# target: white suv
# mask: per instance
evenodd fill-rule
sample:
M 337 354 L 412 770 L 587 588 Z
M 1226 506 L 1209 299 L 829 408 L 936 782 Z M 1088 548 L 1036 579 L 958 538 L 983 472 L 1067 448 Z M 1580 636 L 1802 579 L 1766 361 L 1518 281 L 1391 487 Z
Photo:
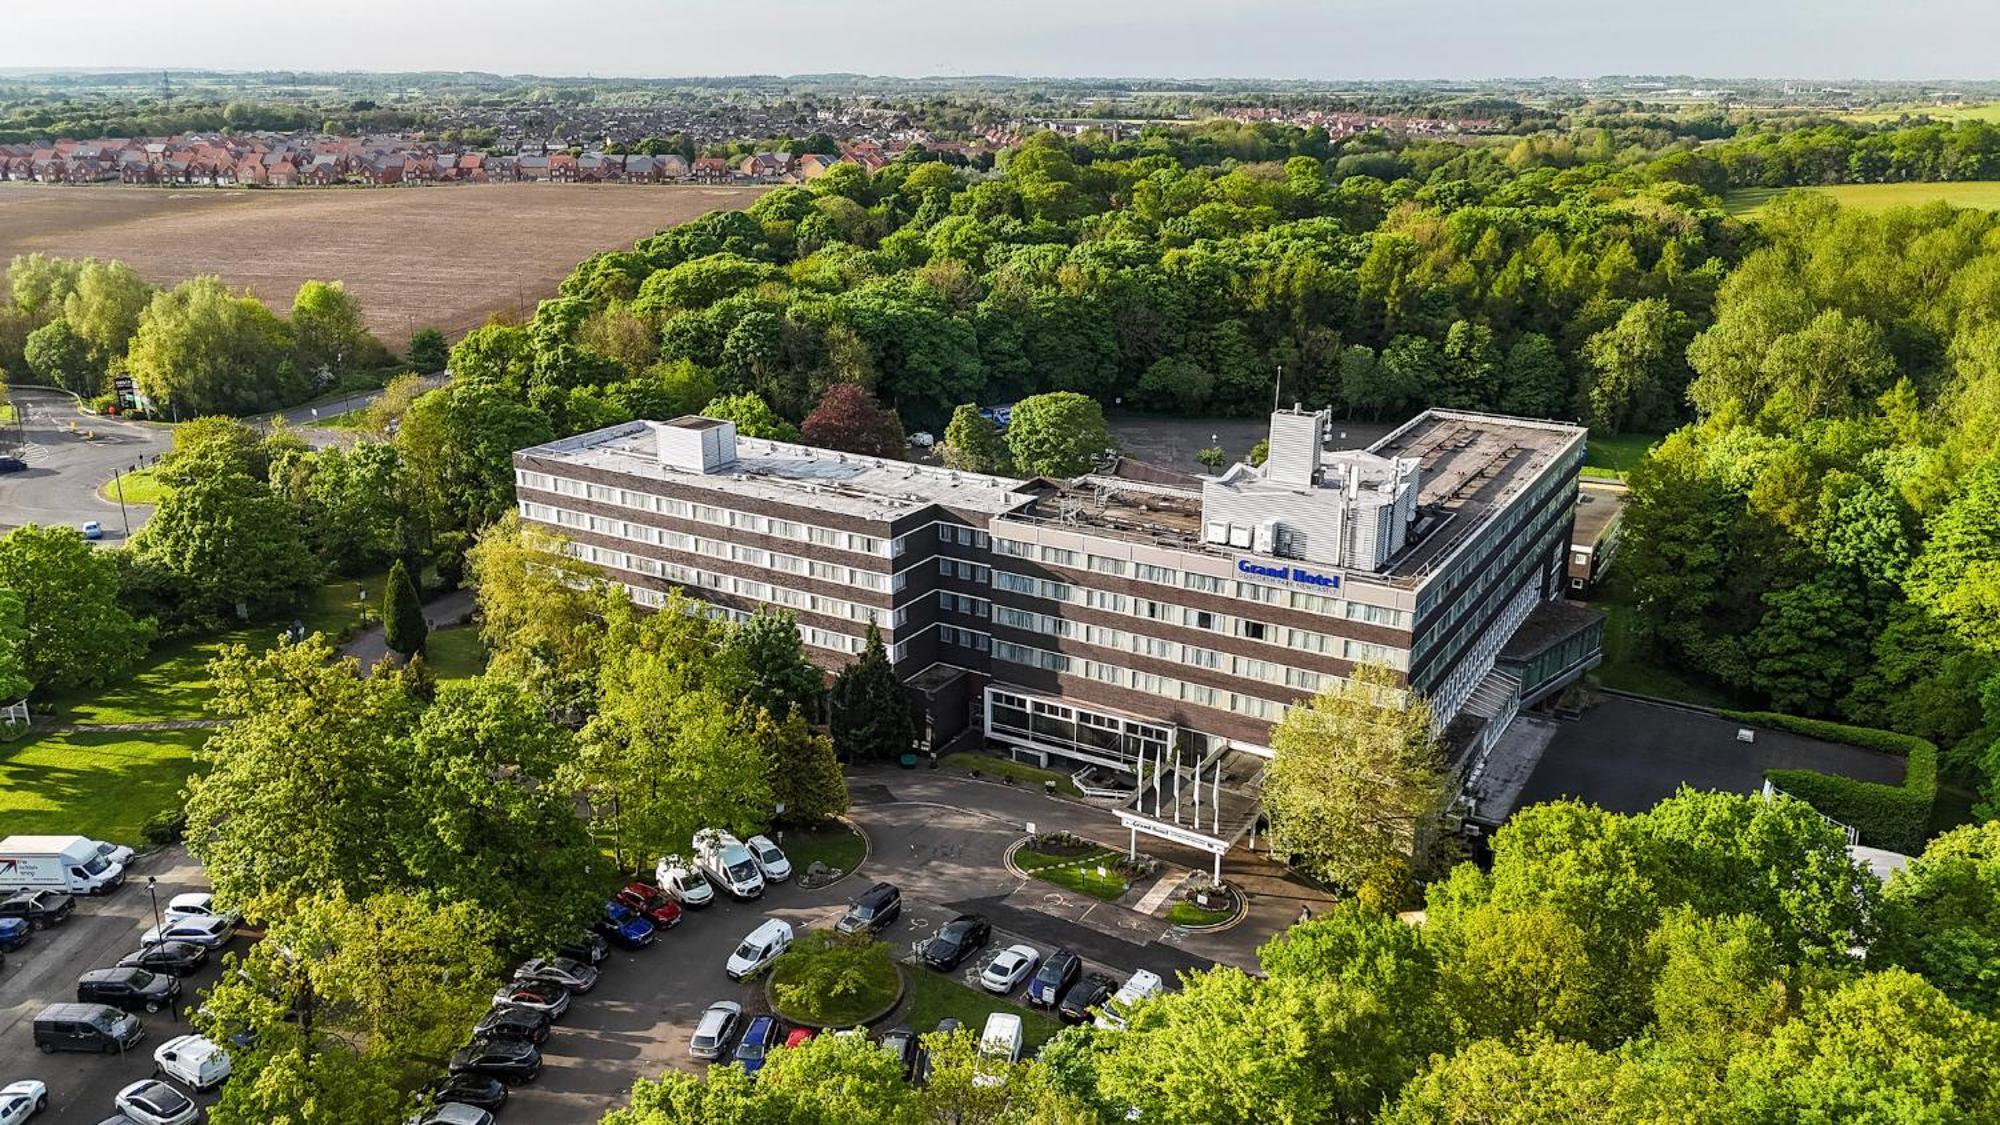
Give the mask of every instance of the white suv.
M 727 960 L 725 970 L 730 980 L 741 980 L 758 972 L 767 967 L 789 948 L 795 934 L 789 922 L 771 918 L 763 923 L 743 940 Z

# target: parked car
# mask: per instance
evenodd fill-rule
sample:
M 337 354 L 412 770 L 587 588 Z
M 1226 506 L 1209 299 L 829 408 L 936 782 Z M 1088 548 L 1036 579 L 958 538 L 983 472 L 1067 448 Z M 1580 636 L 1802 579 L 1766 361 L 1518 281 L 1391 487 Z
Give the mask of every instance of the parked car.
M 92 840 L 98 853 L 106 862 L 123 868 L 128 867 L 136 854 L 133 848 L 98 840 Z
M 841 933 L 880 933 L 900 916 L 901 901 L 899 889 L 891 883 L 879 882 L 851 901 L 848 909 L 836 923 L 836 930 Z
M 410 1119 L 409 1125 L 494 1125 L 496 1119 L 491 1111 L 462 1103 L 453 1102 L 443 1104 L 422 1112 Z
M 1126 1025 L 1126 1010 L 1138 1001 L 1160 994 L 1164 989 L 1164 982 L 1157 974 L 1144 970 L 1138 970 L 1128 979 L 1109 1000 L 1099 1006 L 1095 1021 L 1096 1027 L 1113 1030 L 1123 1030 Z
M 656 866 L 656 880 L 661 890 L 686 908 L 696 909 L 706 907 L 714 901 L 715 893 L 713 887 L 700 870 L 681 856 L 668 856 L 661 859 Z
M 1015 944 L 1002 951 L 989 962 L 981 972 L 979 982 L 985 990 L 1003 996 L 1009 994 L 1032 974 L 1040 960 L 1040 954 L 1034 947 L 1023 944 Z
M 991 932 L 990 923 L 982 916 L 974 914 L 961 914 L 947 922 L 925 945 L 921 956 L 926 965 L 940 971 L 952 971 L 969 955 L 985 945 L 990 940 Z
M 765 880 L 772 882 L 784 882 L 793 875 L 792 865 L 781 849 L 767 837 L 760 834 L 751 837 L 745 842 L 745 846 Z
M 619 891 L 616 897 L 616 901 L 648 920 L 659 930 L 671 929 L 682 920 L 683 912 L 680 905 L 670 896 L 656 887 L 640 882 L 634 882 Z
M 27 462 L 20 458 L 12 456 L 0 456 L 0 474 L 26 471 L 28 467 Z
M 192 1098 L 170 1083 L 155 1079 L 146 1079 L 124 1087 L 114 1098 L 115 1108 L 138 1125 L 186 1125 L 201 1118 L 201 1110 Z
M 552 1024 L 552 1018 L 548 1011 L 513 1004 L 501 1003 L 494 1006 L 475 1026 L 473 1033 L 476 1038 L 517 1038 L 539 1045 L 547 1040 Z
M 596 932 L 623 948 L 636 950 L 650 946 L 656 938 L 657 930 L 653 924 L 618 902 L 610 901 L 605 904 L 603 917 L 594 924 Z
M 87 540 L 101 540 L 103 535 L 100 521 L 84 521 L 81 527 L 82 536 Z
M 974 1086 L 994 1086 L 1004 1082 L 1001 1066 L 1019 1061 L 1023 1042 L 1022 1020 L 1019 1014 L 996 1012 L 988 1015 L 980 1037 L 973 1081 Z
M 564 986 L 574 993 L 589 993 L 599 979 L 599 970 L 569 958 L 533 958 L 516 969 L 512 978 L 517 981 L 548 981 Z
M 796 1027 L 790 1031 L 785 1040 L 784 1047 L 791 1048 L 801 1046 L 815 1036 L 815 1029 L 808 1027 Z
M 742 1016 L 742 1005 L 732 1001 L 717 1001 L 704 1011 L 690 1040 L 688 1051 L 692 1057 L 707 1060 L 717 1060 L 727 1052 Z
M 1048 957 L 1030 981 L 1026 995 L 1028 1003 L 1033 1006 L 1052 1008 L 1056 1006 L 1064 992 L 1079 979 L 1082 973 L 1082 958 L 1068 949 L 1058 949 Z
M 736 900 L 746 901 L 761 897 L 765 889 L 764 879 L 755 861 L 746 847 L 732 834 L 711 829 L 696 833 L 692 841 L 697 865 L 707 877 L 719 885 Z
M 41 929 L 62 923 L 73 913 L 75 905 L 74 895 L 53 891 L 24 890 L 0 901 L 0 918 L 17 918 L 27 921 L 34 929 Z
M 762 923 L 743 940 L 726 961 L 725 973 L 732 980 L 741 980 L 763 970 L 791 946 L 794 934 L 792 926 L 786 921 L 770 919 Z
M 1058 1018 L 1065 1023 L 1080 1023 L 1091 1020 L 1096 1010 L 1109 1000 L 1118 986 L 1116 981 L 1100 974 L 1091 974 L 1069 987 L 1062 995 L 1056 1007 Z
M 45 1053 L 59 1051 L 115 1052 L 129 1050 L 143 1038 L 145 1031 L 138 1017 L 103 1004 L 62 1003 L 47 1006 L 34 1018 L 33 1035 L 36 1046 Z
M 518 1085 L 531 1081 L 538 1076 L 542 1061 L 541 1052 L 535 1045 L 524 1040 L 503 1038 L 474 1040 L 453 1054 L 447 1066 L 452 1075 L 479 1074 L 494 1078 L 510 1085 Z
M 178 978 L 137 968 L 112 968 L 88 971 L 79 977 L 76 986 L 76 997 L 79 1003 L 102 1003 L 132 1011 L 156 1012 L 171 1006 L 180 997 L 180 982 Z
M 162 912 L 165 921 L 174 922 L 190 918 L 224 918 L 233 926 L 240 925 L 241 917 L 239 913 L 222 910 L 216 906 L 213 894 L 206 892 L 189 892 L 173 896 Z
M 191 1034 L 176 1037 L 161 1044 L 154 1052 L 156 1074 L 175 1080 L 200 1093 L 224 1084 L 231 1074 L 232 1060 L 224 1049 L 204 1036 Z
M 462 1073 L 434 1081 L 426 1090 L 429 1104 L 440 1107 L 447 1104 L 461 1104 L 496 1112 L 508 1100 L 508 1091 L 505 1085 L 496 1079 L 477 1073 Z
M 916 1068 L 919 1050 L 918 1037 L 914 1029 L 906 1025 L 898 1025 L 884 1033 L 879 1045 L 897 1058 L 906 1081 L 912 1077 Z
M 48 1102 L 46 1084 L 35 1080 L 19 1080 L 0 1089 L 0 1125 L 19 1125 L 47 1108 Z
M 175 922 L 164 922 L 148 929 L 141 937 L 141 945 L 152 945 L 171 941 L 186 942 L 201 945 L 212 950 L 227 944 L 235 936 L 235 924 L 224 917 L 191 917 Z
M 0 952 L 11 952 L 28 943 L 31 938 L 34 927 L 28 919 L 17 917 L 0 918 Z
M 558 1019 L 568 1010 L 571 998 L 568 990 L 557 984 L 537 981 L 533 982 L 510 982 L 495 993 L 493 999 L 496 1004 L 516 1006 L 546 1012 L 552 1019 Z
M 205 946 L 189 942 L 170 941 L 143 947 L 118 961 L 118 967 L 138 968 L 179 977 L 191 975 L 204 966 L 209 957 L 209 949 Z
M 601 935 L 590 930 L 580 931 L 575 940 L 557 948 L 556 954 L 595 966 L 605 961 L 609 953 L 609 942 Z
M 759 1014 L 750 1021 L 734 1052 L 734 1060 L 749 1074 L 755 1074 L 763 1065 L 767 1054 L 776 1044 L 778 1025 L 773 1016 Z
M 928 1045 L 920 1043 L 919 1055 L 912 1081 L 919 1085 L 926 1085 L 931 1075 L 933 1059 L 932 1052 Z M 962 1025 L 960 1021 L 954 1017 L 945 1017 L 939 1021 L 931 1034 L 937 1036 L 947 1035 L 960 1029 Z

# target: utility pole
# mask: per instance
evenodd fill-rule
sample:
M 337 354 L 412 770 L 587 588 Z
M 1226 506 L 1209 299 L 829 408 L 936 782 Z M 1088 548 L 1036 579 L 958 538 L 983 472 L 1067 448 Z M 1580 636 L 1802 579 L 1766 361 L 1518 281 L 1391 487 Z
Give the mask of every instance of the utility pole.
M 122 471 L 114 469 L 114 486 L 120 506 L 124 529 L 124 538 L 129 541 L 131 534 L 129 522 L 129 516 L 122 493 Z

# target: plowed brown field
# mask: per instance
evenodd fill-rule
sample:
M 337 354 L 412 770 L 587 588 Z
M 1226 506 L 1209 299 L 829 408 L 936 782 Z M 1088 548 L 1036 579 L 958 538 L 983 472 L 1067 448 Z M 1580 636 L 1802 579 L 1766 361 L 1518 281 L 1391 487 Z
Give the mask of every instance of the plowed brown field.
M 508 184 L 369 189 L 180 190 L 102 185 L 75 187 L 0 183 L 0 264 L 23 252 L 121 259 L 155 284 L 211 273 L 283 309 L 304 280 L 341 280 L 360 300 L 371 329 L 393 347 L 402 344 L 414 328 L 433 324 L 453 335 L 483 323 L 491 314 L 515 315 L 549 294 L 577 262 L 597 250 L 617 248 L 712 210 L 747 208 L 763 188 L 649 185 Z

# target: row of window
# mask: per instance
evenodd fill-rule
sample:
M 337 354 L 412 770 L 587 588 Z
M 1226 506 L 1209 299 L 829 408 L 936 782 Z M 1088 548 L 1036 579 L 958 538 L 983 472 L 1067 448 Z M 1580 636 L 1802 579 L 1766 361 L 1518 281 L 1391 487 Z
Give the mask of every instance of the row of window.
M 516 469 L 516 486 L 584 498 L 598 502 L 728 527 L 764 535 L 884 557 L 897 557 L 904 553 L 906 536 L 895 540 L 713 506 L 655 494 L 578 481 L 549 474 Z
M 992 573 L 990 567 L 984 565 L 951 558 L 941 557 L 937 560 L 939 576 L 974 582 L 984 585 L 988 582 Z
M 1453 608 L 1465 606 L 1472 598 L 1455 592 L 1454 587 L 1464 577 L 1464 568 L 1479 562 L 1485 544 L 1502 542 L 1510 531 L 1558 490 L 1573 490 L 1577 469 L 1582 459 L 1581 451 L 1573 453 L 1568 461 L 1545 470 L 1544 479 L 1526 495 L 1511 505 L 1504 515 L 1496 518 L 1473 543 L 1459 547 L 1460 559 L 1447 570 L 1427 583 L 1418 600 L 1417 613 L 1420 619 L 1427 618 L 1439 598 L 1451 596 Z M 1555 506 L 1566 513 L 1573 504 Z
M 995 639 L 991 643 L 991 652 L 994 659 L 1060 673 L 1075 674 L 1106 684 L 1211 708 L 1227 710 L 1250 717 L 1275 722 L 1283 717 L 1287 705 L 1278 702 L 1102 662 L 1074 659 L 1064 654 Z
M 991 614 L 991 603 L 985 599 L 956 594 L 949 591 L 939 591 L 937 596 L 940 608 L 944 611 L 985 618 Z
M 524 518 L 672 549 L 823 580 L 831 583 L 882 592 L 898 592 L 907 585 L 904 573 L 888 574 L 688 534 L 644 524 L 597 516 L 524 500 L 518 504 Z
M 940 542 L 972 547 L 983 550 L 988 548 L 990 544 L 989 533 L 965 525 L 953 524 L 940 521 L 937 525 L 938 538 Z
M 1561 504 L 1549 507 L 1521 540 L 1524 552 L 1504 569 L 1490 568 L 1456 596 L 1448 610 L 1427 620 L 1412 649 L 1413 660 L 1431 667 L 1449 666 L 1470 641 L 1471 630 L 1459 630 L 1442 652 L 1434 651 L 1451 624 L 1466 614 L 1484 611 L 1489 601 L 1479 596 L 1490 588 L 1512 589 L 1530 572 L 1539 568 L 1551 547 L 1545 540 L 1569 514 Z
M 907 621 L 907 608 L 890 612 L 877 607 L 793 589 L 749 578 L 717 574 L 651 558 L 587 544 L 572 542 L 565 547 L 572 556 L 601 566 L 658 577 L 694 590 L 709 589 L 806 612 L 892 628 L 901 626 Z
M 802 642 L 809 646 L 850 654 L 858 654 L 865 646 L 864 640 L 842 632 L 801 624 L 799 630 Z M 666 604 L 668 596 L 660 591 L 628 584 L 623 586 L 635 603 L 653 608 L 660 608 Z M 723 620 L 739 621 L 749 618 L 750 614 L 722 606 L 697 601 L 690 606 L 695 611 Z M 903 644 L 886 645 L 887 656 L 892 663 L 903 659 Z
M 991 641 L 989 634 L 973 630 L 946 625 L 938 626 L 939 638 L 942 643 L 981 652 L 989 652 Z
M 1410 617 L 1406 611 L 1298 590 L 1289 590 L 1261 583 L 1236 580 L 1095 554 L 995 537 L 991 544 L 995 555 L 1037 560 L 1043 563 L 1153 583 L 1268 604 L 1282 604 L 1297 610 L 1398 628 L 1408 627 Z
M 997 589 L 1190 628 L 1356 660 L 1407 667 L 1407 655 L 1404 650 L 1303 629 L 1282 626 L 1186 606 L 1107 591 L 1075 587 L 1067 583 L 994 570 L 991 583 Z M 1110 647 L 1128 647 L 1120 641 Z
M 1272 661 L 1222 653 L 1209 649 L 1003 606 L 993 606 L 990 613 L 996 624 L 1192 666 L 1226 672 L 1238 677 L 1281 685 L 1306 694 L 1315 694 L 1337 677 Z M 1377 658 L 1357 649 L 1347 658 L 1357 660 Z

